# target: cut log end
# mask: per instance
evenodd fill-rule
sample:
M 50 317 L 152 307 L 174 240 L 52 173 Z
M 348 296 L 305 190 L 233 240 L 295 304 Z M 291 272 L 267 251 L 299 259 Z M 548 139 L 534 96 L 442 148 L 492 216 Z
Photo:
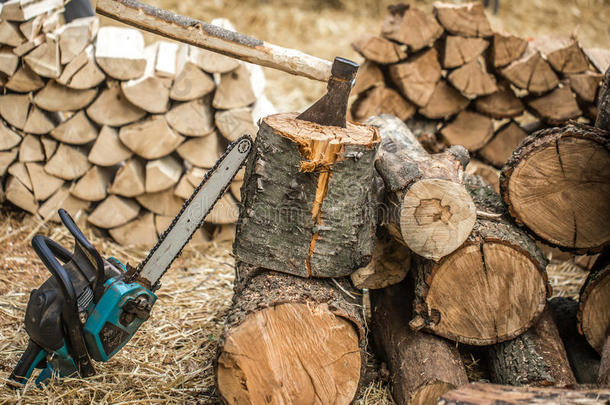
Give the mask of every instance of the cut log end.
M 539 237 L 554 245 L 580 251 L 597 250 L 610 241 L 610 201 L 605 196 L 610 195 L 610 152 L 602 140 L 586 134 L 593 134 L 593 128 L 571 126 L 552 129 L 536 135 L 536 142 L 526 143 L 516 151 L 503 173 L 502 182 L 503 194 L 512 214 Z
M 471 197 L 464 187 L 457 183 L 440 179 L 427 179 L 416 182 L 405 194 L 400 215 L 400 226 L 403 239 L 413 252 L 434 260 L 438 260 L 457 249 L 468 237 L 476 220 L 476 209 Z
M 547 296 L 546 281 L 527 253 L 502 243 L 487 242 L 480 244 L 468 244 L 458 250 L 441 262 L 429 283 L 429 290 L 425 300 L 427 309 L 426 314 L 432 324 L 430 328 L 434 333 L 463 343 L 476 345 L 491 344 L 511 339 L 519 335 L 529 328 L 544 308 Z
M 355 392 L 354 382 L 359 380 L 361 356 L 358 346 L 358 336 L 348 321 L 337 317 L 326 307 L 312 307 L 303 303 L 288 303 L 261 310 L 250 316 L 240 325 L 232 330 L 218 361 L 218 384 L 221 394 L 229 404 L 250 403 L 280 403 L 283 395 L 298 403 L 315 402 L 317 398 L 321 403 L 349 403 Z M 265 393 L 265 388 L 269 388 L 271 378 L 277 382 L 279 392 L 272 396 L 271 390 Z M 282 367 L 278 368 L 278 361 L 282 361 Z M 263 342 L 275 342 L 272 346 Z
M 334 282 L 301 278 L 239 264 L 237 270 L 236 291 L 223 334 L 219 342 L 219 354 L 217 360 L 217 384 L 220 395 L 228 404 L 259 403 L 279 404 L 288 402 L 293 403 L 348 404 L 353 400 L 359 384 L 364 360 L 361 349 L 363 335 L 362 320 L 357 310 L 351 307 L 355 302 L 344 292 L 352 289 L 345 279 L 338 279 Z M 336 283 L 342 286 L 340 290 Z

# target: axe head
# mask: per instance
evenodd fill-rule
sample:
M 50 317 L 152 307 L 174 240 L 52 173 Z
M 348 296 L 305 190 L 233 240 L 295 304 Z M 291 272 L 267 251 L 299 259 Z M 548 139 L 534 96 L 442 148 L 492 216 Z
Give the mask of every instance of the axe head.
M 356 75 L 359 65 L 356 63 L 347 59 L 336 57 L 333 63 L 331 71 L 331 76 L 328 82 L 327 93 L 313 105 L 296 118 L 327 126 L 331 126 L 346 127 L 346 117 L 348 100 Z

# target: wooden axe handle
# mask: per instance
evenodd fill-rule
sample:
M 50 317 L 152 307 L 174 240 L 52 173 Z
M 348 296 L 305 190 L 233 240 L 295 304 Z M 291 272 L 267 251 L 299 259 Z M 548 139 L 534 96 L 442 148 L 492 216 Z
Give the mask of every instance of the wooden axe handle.
M 165 37 L 252 63 L 277 69 L 296 75 L 302 76 L 321 81 L 327 82 L 331 75 L 331 62 L 291 49 L 283 48 L 246 35 L 228 30 L 188 17 L 184 16 L 134 0 L 98 0 L 96 7 L 97 13 L 130 25 Z

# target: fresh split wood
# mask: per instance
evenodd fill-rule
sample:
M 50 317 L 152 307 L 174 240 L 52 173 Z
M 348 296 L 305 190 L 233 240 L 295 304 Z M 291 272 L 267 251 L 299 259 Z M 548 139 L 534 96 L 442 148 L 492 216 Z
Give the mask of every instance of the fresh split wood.
M 116 127 L 121 127 L 136 121 L 146 116 L 146 112 L 128 101 L 122 92 L 120 86 L 117 82 L 107 82 L 107 88 L 101 91 L 101 93 L 90 106 L 86 110 L 88 116 L 95 122 L 100 125 L 106 125 Z
M 64 67 L 62 73 L 57 80 L 59 83 L 71 88 L 78 89 L 88 89 L 97 86 L 106 79 L 106 75 L 98 66 L 94 58 L 94 53 L 93 46 L 89 45 L 66 65 Z
M 140 210 L 139 206 L 134 200 L 123 198 L 115 195 L 111 195 L 102 201 L 91 213 L 88 218 L 88 222 L 101 228 L 108 229 L 115 228 L 124 224 L 136 218 Z
M 81 90 L 69 88 L 60 84 L 53 80 L 49 80 L 43 89 L 38 92 L 33 99 L 35 104 L 42 109 L 53 112 L 70 111 L 76 111 L 87 107 L 95 98 L 98 92 L 97 88 L 91 89 L 87 89 Z
M 157 159 L 168 155 L 174 151 L 182 142 L 184 138 L 178 134 L 169 126 L 165 117 L 161 115 L 153 115 L 141 121 L 121 127 L 119 134 L 119 138 L 123 144 L 136 154 L 146 159 Z
M 95 46 L 95 57 L 98 64 L 106 74 L 113 78 L 121 80 L 128 80 L 137 78 L 143 75 L 146 65 L 146 60 L 144 56 L 144 40 L 140 32 L 132 29 L 117 27 L 103 27 L 99 29 Z
M 437 81 L 441 78 L 441 67 L 438 61 L 436 49 L 432 48 L 403 62 L 389 66 L 389 75 L 396 86 L 404 96 L 417 105 L 421 107 L 425 106 L 429 101 L 436 86 Z
M 363 34 L 362 36 L 352 43 L 352 47 L 366 59 L 381 64 L 390 64 L 398 62 L 406 58 L 407 54 L 403 46 L 381 37 L 368 34 Z
M 27 172 L 32 183 L 32 190 L 37 201 L 44 201 L 56 192 L 59 188 L 63 186 L 64 182 L 62 179 L 48 174 L 40 163 L 26 163 Z
M 156 244 L 158 238 L 156 233 L 153 214 L 148 212 L 127 223 L 109 230 L 109 232 L 113 239 L 123 246 L 137 247 L 137 248 L 149 250 Z
M 491 27 L 485 14 L 483 4 L 478 2 L 474 3 L 456 4 L 434 2 L 434 13 L 437 19 L 446 31 L 454 35 L 459 35 L 467 37 L 488 37 L 492 35 Z
M 26 93 L 35 91 L 41 89 L 45 84 L 41 77 L 34 72 L 26 65 L 22 65 L 17 70 L 8 80 L 5 86 L 9 90 L 20 93 Z
M 138 157 L 133 157 L 125 162 L 119 169 L 115 175 L 111 186 L 109 189 L 109 193 L 120 195 L 126 197 L 133 197 L 144 194 L 146 190 L 145 183 L 145 172 L 144 163 Z
M 100 131 L 92 147 L 89 152 L 88 159 L 91 163 L 100 166 L 113 166 L 129 158 L 133 153 L 120 142 L 117 130 L 109 126 L 103 126 Z
M 352 106 L 351 111 L 353 118 L 359 121 L 364 121 L 370 117 L 382 114 L 389 114 L 397 116 L 402 120 L 406 120 L 415 114 L 416 110 L 415 106 L 411 103 L 403 98 L 398 92 L 390 88 L 380 85 L 366 92 L 364 96 L 359 98 Z
M 31 162 L 44 161 L 45 157 L 42 144 L 37 136 L 32 135 L 28 134 L 23 139 L 19 147 L 19 161 L 24 163 L 27 162 Z
M 220 75 L 220 81 L 215 91 L 212 104 L 215 109 L 230 109 L 244 107 L 252 104 L 256 101 L 256 97 L 252 89 L 249 70 L 241 63 L 238 68 L 232 71 Z
M 384 84 L 384 80 L 383 73 L 378 65 L 372 61 L 366 60 L 359 68 L 357 73 L 356 80 L 351 92 L 356 95 L 368 90 L 373 87 L 379 86 Z
M 475 151 L 483 147 L 492 137 L 494 133 L 493 122 L 491 118 L 485 116 L 472 111 L 464 110 L 457 115 L 455 119 L 439 131 L 448 145 L 461 145 L 470 151 Z
M 53 129 L 50 133 L 52 137 L 61 142 L 80 145 L 81 144 L 86 144 L 96 139 L 98 135 L 98 130 L 89 120 L 83 110 L 81 110 L 65 121 Z
M 407 45 L 410 51 L 417 51 L 425 47 L 430 46 L 442 35 L 443 29 L 432 16 L 411 5 L 405 4 L 399 4 L 388 7 L 389 12 L 382 24 L 381 32 L 384 37 L 397 42 Z
M 200 98 L 188 102 L 176 104 L 165 115 L 167 121 L 172 128 L 181 134 L 194 137 L 204 136 L 213 134 L 215 126 L 214 117 L 214 113 L 211 107 L 209 98 Z

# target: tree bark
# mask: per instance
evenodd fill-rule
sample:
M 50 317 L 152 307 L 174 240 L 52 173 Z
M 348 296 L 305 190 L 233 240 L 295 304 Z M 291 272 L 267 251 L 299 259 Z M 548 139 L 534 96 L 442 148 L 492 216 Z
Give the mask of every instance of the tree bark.
M 574 373 L 577 382 L 581 384 L 595 384 L 597 378 L 600 362 L 599 354 L 588 344 L 585 337 L 578 333 L 577 318 L 578 306 L 578 302 L 570 298 L 560 297 L 554 297 L 549 303 L 558 331 L 563 341 L 571 367 Z
M 217 387 L 222 399 L 230 404 L 257 403 L 281 404 L 285 403 L 340 404 L 350 404 L 357 391 L 365 362 L 364 354 L 365 334 L 361 312 L 349 280 L 343 278 L 331 280 L 301 278 L 288 274 L 269 271 L 244 264 L 238 263 L 234 298 L 223 333 L 219 341 L 216 368 Z
M 540 403 L 553 404 L 566 404 L 587 403 L 601 405 L 610 401 L 610 390 L 601 388 L 596 389 L 589 386 L 575 387 L 576 389 L 547 388 L 531 387 L 516 387 L 501 385 L 478 383 L 474 383 L 449 392 L 441 397 L 438 403 L 440 405 L 473 405 L 496 404 L 512 405 Z
M 370 262 L 373 246 L 374 216 L 370 207 L 374 157 L 380 138 L 375 128 L 348 123 L 347 128 L 325 127 L 306 121 L 299 120 L 292 114 L 278 114 L 263 118 L 255 143 L 255 152 L 248 162 L 242 194 L 243 199 L 234 250 L 238 260 L 272 270 L 308 277 L 334 277 L 347 275 Z
M 610 195 L 610 137 L 607 132 L 588 126 L 577 124 L 572 124 L 564 127 L 547 129 L 538 132 L 525 139 L 515 151 L 503 169 L 500 183 L 502 195 L 511 216 L 520 224 L 524 225 L 538 238 L 548 244 L 580 254 L 594 253 L 599 251 L 610 242 L 610 200 L 604 196 Z
M 460 247 L 437 263 L 420 258 L 415 259 L 411 270 L 416 278 L 416 301 L 413 318 L 410 323 L 413 328 L 425 330 L 462 343 L 473 345 L 489 345 L 515 338 L 531 327 L 536 321 L 544 309 L 550 289 L 545 270 L 547 260 L 532 239 L 509 222 L 500 197 L 479 176 L 466 176 L 465 186 L 471 194 L 477 208 L 478 217 L 472 232 Z
M 550 311 L 547 309 L 535 325 L 523 334 L 511 340 L 491 346 L 487 350 L 487 356 L 493 383 L 512 385 L 551 386 L 563 387 L 577 383 L 575 377 L 571 369 L 564 346 Z
M 595 126 L 610 132 L 610 69 L 609 67 L 604 76 L 602 87 L 599 92 L 598 105 L 598 115 L 595 122 Z
M 610 296 L 610 249 L 606 248 L 596 261 L 587 278 L 580 292 L 579 309 L 578 317 L 579 325 L 579 330 L 586 338 L 589 343 L 598 353 L 602 353 L 604 346 L 610 335 Z
M 382 138 L 380 150 L 375 166 L 384 181 L 387 192 L 385 208 L 387 210 L 383 223 L 397 240 L 417 254 L 433 260 L 438 260 L 454 251 L 465 241 L 473 227 L 476 217 L 475 207 L 468 193 L 462 184 L 463 171 L 469 159 L 467 151 L 461 147 L 454 147 L 441 154 L 430 155 L 422 147 L 406 125 L 397 118 L 387 115 L 381 115 L 367 120 L 368 124 L 378 127 Z
M 457 348 L 450 342 L 440 337 L 425 333 L 411 330 L 407 324 L 413 299 L 413 282 L 409 278 L 401 283 L 384 289 L 370 291 L 373 336 L 377 351 L 388 365 L 393 399 L 398 404 L 435 404 L 440 396 L 450 390 L 468 383 L 468 379 Z

